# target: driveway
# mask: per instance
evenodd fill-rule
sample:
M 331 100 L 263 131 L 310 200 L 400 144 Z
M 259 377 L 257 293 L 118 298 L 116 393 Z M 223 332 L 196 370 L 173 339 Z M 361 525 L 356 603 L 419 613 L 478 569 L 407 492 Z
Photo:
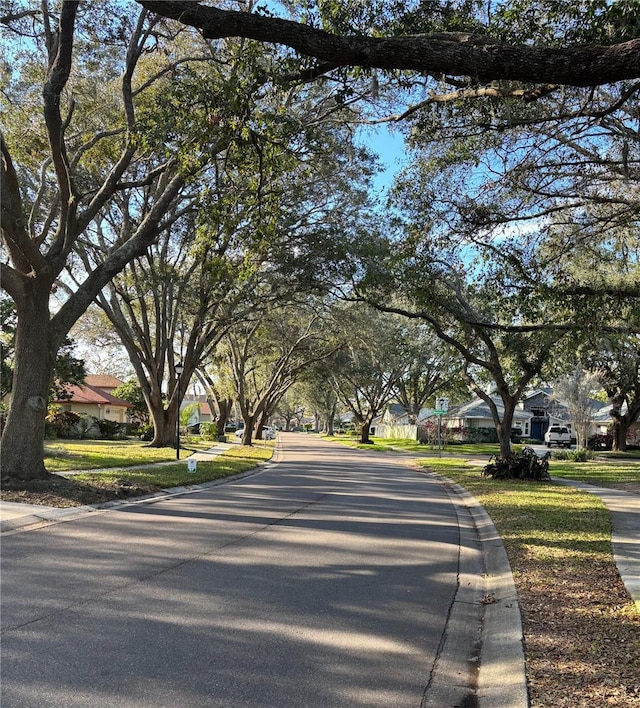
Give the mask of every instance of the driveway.
M 472 700 L 481 632 L 482 612 L 481 593 L 482 559 L 472 522 L 447 488 L 432 477 L 407 468 L 397 458 L 364 454 L 302 434 L 281 435 L 282 459 L 251 476 L 197 493 L 88 514 L 64 523 L 5 536 L 2 545 L 2 708 L 113 708 L 217 706 L 224 708 L 289 708 L 446 706 Z

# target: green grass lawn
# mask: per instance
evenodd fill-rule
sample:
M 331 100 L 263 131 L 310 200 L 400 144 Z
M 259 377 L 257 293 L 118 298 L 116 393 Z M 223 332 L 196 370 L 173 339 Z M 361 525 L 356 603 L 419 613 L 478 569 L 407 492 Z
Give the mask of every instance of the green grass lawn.
M 45 442 L 45 466 L 48 471 L 55 473 L 76 470 L 117 467 L 169 461 L 175 459 L 176 453 L 173 448 L 150 448 L 148 443 L 137 440 L 56 440 Z M 207 449 L 216 445 L 212 442 L 204 443 L 188 442 L 181 450 L 181 459 L 188 457 L 197 449 Z
M 49 472 L 63 474 L 67 471 L 101 469 L 105 471 L 74 475 L 75 481 L 87 481 L 99 485 L 109 485 L 124 478 L 133 485 L 149 485 L 165 488 L 207 482 L 247 471 L 260 462 L 270 459 L 273 453 L 273 444 L 258 444 L 251 446 L 236 446 L 208 461 L 198 461 L 195 472 L 188 472 L 185 461 L 194 451 L 210 449 L 216 445 L 212 442 L 190 441 L 181 447 L 181 461 L 175 460 L 175 448 L 150 448 L 146 442 L 135 441 L 75 440 L 58 440 L 45 446 L 45 465 Z M 130 469 L 134 466 L 149 464 L 149 467 Z M 172 461 L 176 464 L 157 465 L 156 463 L 168 463 Z
M 604 460 L 596 459 L 582 463 L 551 459 L 549 473 L 554 477 L 564 478 L 576 481 L 580 481 L 596 485 L 626 484 L 640 482 L 640 459 L 632 461 L 618 462 L 611 460 Z
M 210 460 L 204 461 L 198 460 L 195 472 L 189 472 L 184 461 L 173 464 L 159 465 L 133 469 L 122 468 L 92 473 L 74 475 L 74 480 L 103 484 L 112 484 L 123 478 L 132 484 L 142 486 L 149 485 L 166 488 L 203 483 L 241 473 L 253 468 L 259 463 L 271 458 L 274 446 L 255 445 L 253 446 L 239 446 L 230 449 Z
M 375 436 L 371 436 L 371 445 L 360 445 L 358 436 L 344 435 L 325 436 L 327 440 L 336 441 L 352 447 L 379 451 L 388 450 L 399 450 L 424 455 L 432 455 L 438 452 L 437 448 L 409 439 L 396 439 L 380 438 Z M 496 455 L 500 452 L 498 443 L 479 443 L 477 444 L 467 444 L 443 445 L 441 451 L 446 454 L 477 455 Z M 522 449 L 520 445 L 515 445 L 514 450 Z
M 631 602 L 618 573 L 612 556 L 610 514 L 600 499 L 595 495 L 556 483 L 492 479 L 481 475 L 482 466 L 468 464 L 463 458 L 426 457 L 418 461 L 425 472 L 434 472 L 459 484 L 471 493 L 488 512 L 504 544 L 513 573 L 523 620 L 527 678 L 532 706 L 539 708 L 616 705 L 639 706 L 640 696 L 633 691 L 640 669 L 640 607 Z M 616 465 L 551 461 L 551 476 L 611 484 L 640 480 L 640 465 Z

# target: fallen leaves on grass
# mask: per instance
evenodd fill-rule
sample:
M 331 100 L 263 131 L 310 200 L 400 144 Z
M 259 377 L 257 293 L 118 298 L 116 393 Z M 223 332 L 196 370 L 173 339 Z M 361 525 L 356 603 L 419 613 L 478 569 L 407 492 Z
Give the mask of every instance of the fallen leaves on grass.
M 135 485 L 123 478 L 110 483 L 81 481 L 52 474 L 48 478 L 28 481 L 21 481 L 18 486 L 7 485 L 2 491 L 1 498 L 5 501 L 58 507 L 64 508 L 87 505 L 100 504 L 119 499 L 153 493 L 157 488 L 150 485 Z
M 640 707 L 640 615 L 634 610 L 613 562 L 592 560 L 588 563 L 561 563 L 540 567 L 528 566 L 525 554 L 515 578 L 523 619 L 531 708 L 571 708 L 616 706 L 627 708 Z

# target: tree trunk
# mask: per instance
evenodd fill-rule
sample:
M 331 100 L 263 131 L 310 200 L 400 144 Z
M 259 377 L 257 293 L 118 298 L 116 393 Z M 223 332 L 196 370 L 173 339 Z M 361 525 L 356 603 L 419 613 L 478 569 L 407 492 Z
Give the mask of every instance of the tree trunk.
M 215 399 L 215 406 L 217 410 L 217 417 L 218 435 L 219 437 L 224 436 L 227 423 L 228 422 L 233 403 L 232 399 L 227 398 L 223 399 Z M 214 399 L 208 396 L 207 400 L 208 400 L 211 410 L 215 410 L 211 406 Z
M 154 427 L 154 435 L 153 439 L 150 443 L 150 447 L 177 447 L 176 427 L 177 421 L 175 406 L 171 406 L 166 409 L 164 407 L 152 406 L 150 411 Z
M 360 435 L 360 444 L 372 444 L 370 438 L 370 430 L 371 420 L 367 419 L 362 422 L 361 426 Z
M 242 440 L 242 444 L 248 446 L 252 445 L 252 436 L 254 427 L 256 423 L 256 415 L 251 416 L 246 414 L 243 418 L 245 425 L 243 431 Z
M 511 434 L 513 422 L 513 417 L 515 410 L 515 402 L 504 402 L 503 399 L 504 409 L 503 419 L 496 425 L 496 429 L 500 447 L 500 457 L 507 458 L 511 455 Z
M 247 425 L 246 422 L 244 427 L 242 437 L 241 439 L 242 445 L 248 446 L 252 445 L 252 425 Z
M 627 447 L 626 438 L 627 440 L 628 425 L 624 417 L 620 417 L 614 420 L 612 432 L 613 433 L 612 446 L 612 450 L 621 452 L 626 451 Z
M 50 380 L 56 353 L 50 328 L 48 305 L 48 288 L 45 292 L 35 284 L 30 288 L 27 284 L 22 302 L 16 302 L 18 318 L 15 342 L 15 354 L 14 385 L 9 412 L 2 436 L 1 467 L 2 483 L 46 478 L 48 473 L 44 465 L 44 430 L 47 411 Z
M 327 428 L 327 435 L 329 436 L 333 436 L 334 434 L 334 417 L 331 413 L 327 419 L 326 430 Z
M 620 396 L 616 396 L 611 400 L 612 406 L 611 412 L 612 424 L 612 450 L 617 451 L 626 451 L 626 439 L 628 427 L 626 420 L 626 416 L 622 415 L 621 411 L 624 401 L 624 397 Z

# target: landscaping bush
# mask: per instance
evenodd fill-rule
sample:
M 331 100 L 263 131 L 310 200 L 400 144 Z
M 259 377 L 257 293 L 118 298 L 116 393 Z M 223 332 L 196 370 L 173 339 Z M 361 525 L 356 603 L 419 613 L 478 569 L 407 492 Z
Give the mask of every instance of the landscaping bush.
M 213 422 L 201 422 L 199 428 L 201 439 L 206 440 L 213 441 L 217 439 L 218 433 L 218 427 L 216 422 L 212 421 Z
M 151 441 L 154 436 L 154 425 L 150 424 L 144 424 L 139 426 L 138 431 L 138 435 L 140 440 L 147 441 Z
M 585 449 L 580 449 L 569 452 L 568 459 L 575 462 L 586 462 L 590 460 L 594 457 L 593 451 Z
M 68 437 L 74 439 L 100 439 L 102 435 L 96 418 L 92 416 L 81 414 L 78 421 L 69 431 Z
M 466 442 L 473 443 L 493 443 L 498 442 L 497 430 L 493 427 L 475 427 L 466 429 Z
M 123 424 L 121 424 L 115 421 L 104 419 L 97 419 L 96 424 L 102 437 L 109 440 L 122 439 L 126 438 L 126 430 Z
M 550 481 L 549 468 L 549 455 L 545 453 L 544 457 L 539 457 L 533 449 L 526 447 L 519 453 L 513 453 L 507 458 L 499 457 L 491 458 L 489 462 L 482 470 L 482 474 L 496 479 L 528 479 L 540 481 Z
M 597 434 L 589 437 L 586 444 L 588 449 L 593 450 L 611 450 L 613 445 L 613 435 L 610 433 L 606 433 L 602 434 Z
M 49 413 L 46 419 L 48 425 L 49 433 L 52 437 L 69 438 L 77 437 L 77 433 L 74 433 L 74 428 L 80 423 L 81 419 L 79 415 L 70 411 L 63 411 L 59 408 L 53 408 Z
M 560 450 L 553 453 L 553 458 L 559 460 L 569 460 L 575 462 L 586 462 L 594 458 L 593 450 L 581 449 L 571 451 L 567 450 Z

